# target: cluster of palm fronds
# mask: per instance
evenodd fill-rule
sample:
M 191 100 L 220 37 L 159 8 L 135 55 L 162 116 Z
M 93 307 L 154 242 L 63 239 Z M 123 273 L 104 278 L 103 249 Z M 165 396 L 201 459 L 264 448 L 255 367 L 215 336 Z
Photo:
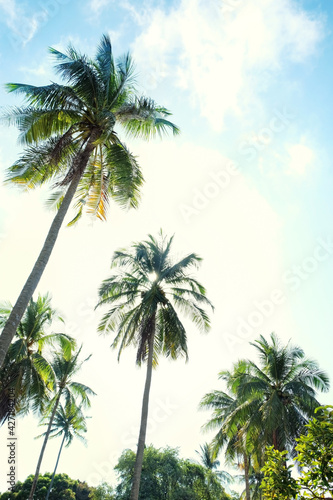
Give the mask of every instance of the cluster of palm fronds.
M 4 364 L 0 371 L 0 426 L 11 416 L 23 416 L 31 412 L 38 415 L 41 419 L 41 425 L 47 426 L 35 476 L 35 482 L 37 482 L 40 467 L 47 442 L 49 437 L 62 435 L 63 438 L 56 466 L 64 443 L 69 446 L 75 436 L 83 439 L 82 432 L 86 431 L 85 417 L 80 408 L 90 406 L 89 396 L 95 394 L 90 388 L 72 379 L 73 375 L 79 370 L 83 362 L 78 359 L 81 349 L 76 349 L 76 341 L 64 333 L 48 333 L 47 330 L 53 320 L 63 321 L 56 310 L 52 308 L 50 295 L 38 296 L 36 301 L 31 299 L 17 330 L 16 336 L 7 353 Z M 4 323 L 10 313 L 11 307 L 8 303 L 0 308 L 0 322 Z
M 305 357 L 304 351 L 300 347 L 289 344 L 283 346 L 276 335 L 272 334 L 269 342 L 262 336 L 252 344 L 257 349 L 260 363 L 256 364 L 251 360 L 241 360 L 234 364 L 232 370 L 219 372 L 219 376 L 226 384 L 227 392 L 216 390 L 205 395 L 200 404 L 200 408 L 212 410 L 212 417 L 205 426 L 205 430 L 218 430 L 211 444 L 212 456 L 216 457 L 223 448 L 227 459 L 231 463 L 238 462 L 244 472 L 246 485 L 246 499 L 250 499 L 250 489 L 257 493 L 251 497 L 260 496 L 259 486 L 262 476 L 260 470 L 263 465 L 266 446 L 274 446 L 275 449 L 289 451 L 290 457 L 294 455 L 296 440 L 305 429 L 305 425 L 314 414 L 315 410 L 320 404 L 316 397 L 316 390 L 326 392 L 329 388 L 329 380 L 327 374 L 319 368 L 318 363 Z

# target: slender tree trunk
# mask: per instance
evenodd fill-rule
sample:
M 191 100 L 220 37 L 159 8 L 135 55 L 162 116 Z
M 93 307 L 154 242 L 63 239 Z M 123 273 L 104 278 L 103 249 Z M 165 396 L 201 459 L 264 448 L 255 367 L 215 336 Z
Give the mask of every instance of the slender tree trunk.
M 273 446 L 275 450 L 278 450 L 277 434 L 277 433 L 276 429 L 274 429 L 273 432 L 273 437 L 272 435 L 273 441 Z
M 39 457 L 33 481 L 28 500 L 32 500 L 34 495 L 35 490 L 36 488 L 39 475 L 39 473 L 45 450 L 49 436 L 54 417 L 59 404 L 60 399 L 62 392 L 62 388 L 60 388 L 54 407 L 52 411 L 47 429 Z
M 250 496 L 249 477 L 249 462 L 248 457 L 246 453 L 244 453 L 244 466 L 245 484 L 246 500 L 250 500 Z
M 93 131 L 89 140 L 84 150 L 77 159 L 78 161 L 76 172 L 71 182 L 61 205 L 52 223 L 41 251 L 25 284 L 13 308 L 0 336 L 0 368 L 2 367 L 6 354 L 18 327 L 20 321 L 29 302 L 32 297 L 35 290 L 46 267 L 56 241 L 58 234 L 75 193 L 79 182 L 88 162 L 91 153 L 95 147 L 93 143 L 98 138 L 98 131 Z
M 53 484 L 57 468 L 62 450 L 65 439 L 66 438 L 66 434 L 64 432 L 64 435 L 61 444 L 54 470 L 52 477 L 52 478 L 45 500 L 48 500 L 50 493 L 52 489 Z
M 139 496 L 139 491 L 142 467 L 147 425 L 148 416 L 149 398 L 152 374 L 153 351 L 155 330 L 155 323 L 154 326 L 153 331 L 149 341 L 149 347 L 147 365 L 146 379 L 142 404 L 141 421 L 138 444 L 135 464 L 134 469 L 133 480 L 130 498 L 130 500 L 138 500 Z

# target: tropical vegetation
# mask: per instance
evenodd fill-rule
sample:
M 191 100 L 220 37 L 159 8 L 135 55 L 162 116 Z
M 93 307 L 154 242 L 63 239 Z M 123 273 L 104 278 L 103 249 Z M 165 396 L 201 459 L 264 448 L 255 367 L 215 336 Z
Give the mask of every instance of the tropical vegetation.
M 212 442 L 212 446 L 215 456 L 224 449 L 226 458 L 232 461 L 236 460 L 242 463 L 244 474 L 246 499 L 250 500 L 250 472 L 252 467 L 252 483 L 258 485 L 266 447 L 271 445 L 278 451 L 287 450 L 291 456 L 295 453 L 296 441 L 319 405 L 316 395 L 316 389 L 325 392 L 330 388 L 327 374 L 319 368 L 318 363 L 305 357 L 304 351 L 300 347 L 289 344 L 283 346 L 275 334 L 271 334 L 269 341 L 262 336 L 252 344 L 259 354 L 259 365 L 251 360 L 241 360 L 234 364 L 232 371 L 221 371 L 218 377 L 226 382 L 227 392 L 217 390 L 206 394 L 200 404 L 200 408 L 212 410 L 212 417 L 203 428 L 207 430 L 218 430 Z
M 91 488 L 87 483 L 72 479 L 67 474 L 64 473 L 60 474 L 56 474 L 54 480 L 53 488 L 49 496 L 49 500 L 102 500 L 101 496 L 98 496 L 100 488 Z M 0 495 L 0 500 L 25 500 L 28 498 L 34 475 L 29 475 L 24 482 L 18 481 L 13 488 L 13 491 L 7 491 L 1 494 Z M 34 497 L 35 500 L 45 500 L 48 489 L 51 483 L 52 474 L 47 472 L 40 476 L 36 489 Z
M 196 275 L 202 259 L 195 253 L 174 257 L 173 237 L 168 238 L 162 232 L 114 253 L 111 262 L 111 275 L 101 283 L 96 310 L 105 309 L 98 327 L 99 334 L 112 334 L 112 347 L 118 350 L 118 361 L 125 348 L 135 348 L 137 365 L 146 364 L 146 375 L 142 401 L 140 426 L 136 451 L 125 449 L 114 468 L 117 478 L 114 486 L 105 482 L 95 487 L 57 472 L 62 452 L 77 438 L 85 442 L 87 426 L 85 411 L 95 393 L 90 387 L 76 380 L 77 373 L 90 356 L 81 360 L 82 346 L 78 347 L 77 340 L 65 333 L 54 332 L 54 323 L 64 325 L 64 319 L 53 306 L 50 293 L 33 296 L 50 257 L 62 226 L 73 209 L 69 226 L 74 225 L 84 213 L 105 221 L 111 199 L 125 209 L 138 207 L 143 177 L 138 161 L 119 136 L 121 130 L 133 138 L 150 139 L 167 133 L 178 134 L 179 130 L 169 119 L 171 113 L 148 97 L 142 96 L 136 88 L 133 62 L 129 53 L 118 59 L 114 59 L 110 38 L 104 34 L 93 58 L 89 58 L 70 45 L 66 53 L 50 48 L 61 83 L 39 86 L 17 83 L 7 84 L 7 90 L 23 97 L 23 105 L 11 108 L 1 116 L 6 123 L 18 127 L 24 150 L 20 157 L 7 171 L 6 183 L 30 190 L 48 183 L 52 190 L 48 203 L 56 212 L 38 258 L 14 305 L 2 303 L 0 307 L 0 426 L 8 422 L 9 439 L 17 439 L 14 417 L 36 416 L 45 430 L 39 437 L 43 438 L 35 472 L 22 483 L 10 479 L 10 490 L 0 495 L 0 500 L 238 500 L 239 494 L 231 491 L 229 485 L 239 477 L 219 468 L 223 452 L 223 466 L 240 472 L 245 487 L 239 497 L 246 500 L 333 499 L 333 407 L 320 405 L 317 394 L 329 391 L 329 378 L 316 361 L 306 357 L 302 348 L 291 343 L 283 344 L 274 332 L 267 338 L 262 335 L 251 344 L 257 359 L 239 359 L 218 374 L 225 387 L 204 394 L 199 408 L 212 413 L 203 429 L 214 434 L 210 442 L 205 442 L 197 452 L 198 461 L 181 458 L 178 449 L 146 446 L 146 439 L 152 374 L 161 357 L 188 360 L 188 338 L 194 329 L 206 333 L 210 328 L 210 313 L 214 308 Z M 60 438 L 53 473 L 40 474 L 49 438 Z M 112 412 L 122 411 L 115 401 Z M 121 380 L 110 380 L 119 386 Z
M 150 235 L 148 240 L 133 244 L 130 250 L 119 250 L 114 253 L 111 266 L 114 271 L 112 276 L 103 281 L 99 291 L 100 299 L 98 306 L 106 305 L 110 307 L 103 317 L 98 329 L 103 333 L 116 332 L 112 347 L 119 347 L 118 359 L 123 349 L 131 345 L 136 347 L 136 361 L 140 366 L 143 361 L 147 363 L 146 379 L 142 405 L 141 421 L 131 495 L 131 500 L 138 500 L 148 415 L 149 397 L 153 367 L 157 367 L 159 354 L 174 359 L 182 357 L 188 358 L 187 337 L 185 328 L 179 317 L 179 312 L 188 316 L 200 331 L 207 331 L 209 327 L 209 319 L 205 307 L 213 307 L 206 296 L 206 291 L 199 281 L 190 274 L 193 268 L 197 268 L 202 258 L 192 253 L 175 262 L 170 254 L 173 237 L 167 239 L 161 231 L 158 239 Z
M 136 207 L 140 197 L 139 193 L 143 178 L 138 162 L 121 139 L 115 129 L 118 124 L 130 135 L 146 139 L 163 134 L 169 130 L 176 135 L 180 130 L 168 120 L 170 113 L 165 107 L 156 104 L 152 99 L 139 95 L 134 84 L 134 65 L 129 53 L 115 61 L 109 37 L 104 35 L 97 50 L 95 58 L 91 59 L 70 46 L 65 54 L 51 47 L 50 51 L 56 61 L 55 70 L 62 77 L 64 84 L 54 83 L 44 86 L 13 83 L 7 84 L 7 90 L 23 96 L 25 105 L 21 107 L 15 107 L 2 116 L 6 123 L 17 126 L 20 132 L 20 140 L 26 147 L 20 159 L 8 168 L 7 183 L 15 183 L 29 190 L 51 181 L 54 189 L 50 202 L 57 212 L 35 264 L 12 310 L 0 336 L 0 368 L 3 363 L 7 352 L 23 314 L 37 286 L 49 259 L 63 221 L 74 198 L 76 213 L 71 223 L 77 222 L 85 209 L 92 216 L 105 219 L 110 199 L 114 199 L 122 207 Z
M 86 419 L 81 410 L 74 402 L 63 407 L 60 403 L 54 417 L 49 434 L 49 438 L 62 437 L 61 443 L 50 485 L 47 492 L 46 500 L 48 500 L 53 486 L 55 476 L 64 444 L 67 448 L 71 444 L 74 438 L 78 438 L 86 444 L 86 440 L 82 433 L 88 432 L 87 431 Z M 46 432 L 40 435 L 45 437 Z M 44 425 L 49 425 L 45 421 Z
M 217 478 L 212 478 L 206 468 L 189 460 L 179 458 L 177 450 L 171 448 L 157 449 L 152 446 L 147 446 L 144 451 L 142 474 L 140 486 L 139 500 L 186 500 L 226 500 L 230 498 Z M 125 450 L 121 456 L 115 468 L 118 476 L 119 483 L 115 490 L 115 500 L 125 500 L 129 498 L 131 493 L 136 457 L 135 453 L 130 450 Z
M 95 394 L 93 390 L 87 386 L 79 382 L 73 380 L 73 376 L 75 376 L 82 366 L 82 364 L 88 360 L 90 356 L 82 361 L 78 360 L 81 351 L 81 347 L 77 352 L 72 352 L 68 357 L 62 353 L 56 353 L 53 360 L 52 365 L 56 380 L 56 389 L 53 397 L 50 402 L 48 413 L 45 418 L 48 418 L 47 430 L 44 434 L 44 438 L 37 464 L 36 469 L 29 496 L 29 500 L 32 500 L 33 498 L 37 483 L 40 469 L 47 443 L 51 432 L 54 421 L 61 399 L 63 399 L 66 411 L 71 411 L 75 406 L 79 405 L 83 407 L 90 407 L 90 396 Z
M 57 333 L 49 332 L 52 322 L 57 320 L 63 321 L 58 312 L 52 307 L 50 294 L 46 294 L 43 296 L 39 295 L 36 300 L 31 299 L 17 329 L 14 341 L 11 345 L 5 359 L 4 365 L 0 371 L 0 426 L 6 420 L 10 406 L 10 401 L 15 401 L 15 414 L 20 415 L 26 415 L 31 411 L 40 416 L 44 414 L 52 394 L 55 382 L 54 374 L 47 350 L 58 348 L 68 353 L 76 345 L 76 341 L 64 333 Z M 5 323 L 12 309 L 11 304 L 3 304 L 0 309 L 0 321 Z
M 297 454 L 294 459 L 294 465 L 286 465 L 286 451 L 279 451 L 270 446 L 266 452 L 266 462 L 262 470 L 264 477 L 262 483 L 263 499 L 270 499 L 278 498 L 282 500 L 288 500 L 293 497 L 298 500 L 309 499 L 333 499 L 333 406 L 325 406 L 316 408 L 315 415 L 305 427 L 304 432 L 297 440 L 296 450 Z M 297 466 L 297 474 L 292 476 L 292 471 Z

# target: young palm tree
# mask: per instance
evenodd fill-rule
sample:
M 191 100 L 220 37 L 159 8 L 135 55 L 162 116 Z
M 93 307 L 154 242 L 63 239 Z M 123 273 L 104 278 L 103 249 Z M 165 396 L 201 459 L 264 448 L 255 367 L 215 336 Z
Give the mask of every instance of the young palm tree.
M 75 355 L 74 353 L 69 357 L 61 353 L 55 355 L 52 365 L 56 377 L 57 385 L 57 390 L 54 397 L 51 401 L 49 409 L 50 415 L 47 429 L 44 435 L 44 439 L 37 465 L 34 478 L 28 500 L 32 500 L 36 487 L 39 475 L 40 468 L 47 443 L 52 428 L 53 422 L 62 397 L 65 402 L 65 407 L 69 407 L 74 404 L 85 407 L 91 406 L 89 396 L 96 394 L 89 387 L 77 382 L 73 381 L 72 378 L 79 370 L 84 362 L 88 360 L 90 356 L 83 361 L 79 362 L 78 359 L 81 349 L 81 347 Z
M 86 443 L 85 437 L 81 434 L 86 432 L 87 430 L 86 420 L 80 408 L 73 404 L 68 405 L 64 407 L 60 404 L 55 414 L 49 436 L 51 439 L 62 435 L 62 439 L 54 470 L 49 488 L 45 499 L 48 500 L 52 487 L 64 443 L 67 448 L 71 444 L 74 438 L 77 438 Z M 45 432 L 37 437 L 45 436 Z M 48 425 L 48 423 L 44 423 L 41 425 Z
M 0 371 L 0 423 L 3 423 L 7 416 L 9 405 L 9 399 L 15 400 L 15 413 L 26 415 L 31 408 L 33 412 L 42 413 L 51 393 L 55 379 L 52 367 L 44 353 L 46 347 L 53 347 L 56 342 L 68 353 L 75 345 L 75 341 L 65 334 L 59 333 L 46 334 L 46 330 L 54 319 L 63 321 L 55 309 L 52 308 L 50 295 L 46 294 L 45 296 L 38 296 L 36 301 L 31 299 L 16 332 L 16 340 L 12 343 L 6 356 L 4 365 Z M 11 306 L 0 307 L 0 316 L 3 323 L 10 313 Z
M 233 478 L 232 475 L 225 471 L 220 471 L 216 470 L 220 465 L 220 461 L 216 457 L 214 453 L 211 444 L 205 443 L 200 446 L 200 451 L 196 450 L 196 453 L 199 455 L 201 463 L 208 471 L 209 475 L 217 478 L 223 484 L 229 484 L 233 482 Z
M 201 463 L 204 467 L 212 471 L 218 468 L 220 464 L 220 461 L 216 459 L 217 458 L 213 456 L 212 447 L 207 442 L 202 445 L 200 445 L 200 451 L 196 450 L 196 453 L 199 455 Z
M 240 375 L 238 383 L 237 395 L 242 401 L 246 400 L 250 402 L 251 407 L 250 418 L 248 422 L 248 427 L 256 428 L 261 431 L 259 437 L 264 446 L 273 445 L 276 450 L 287 450 L 293 454 L 296 438 L 300 435 L 309 419 L 314 415 L 314 409 L 321 405 L 316 398 L 316 391 L 327 392 L 330 386 L 328 375 L 320 369 L 316 361 L 306 358 L 303 350 L 299 347 L 288 344 L 283 346 L 276 335 L 272 332 L 269 343 L 262 335 L 252 344 L 259 353 L 260 362 L 258 365 L 251 361 L 247 361 L 249 369 Z
M 139 243 L 133 244 L 130 251 L 116 251 L 112 260 L 112 268 L 118 267 L 118 271 L 102 283 L 99 293 L 101 299 L 98 306 L 108 304 L 112 307 L 104 316 L 99 327 L 100 332 L 117 332 L 112 347 L 119 347 L 118 359 L 123 349 L 130 345 L 136 346 L 137 350 L 136 360 L 139 365 L 143 362 L 147 361 L 147 370 L 142 407 L 141 421 L 135 467 L 130 500 L 138 500 L 148 414 L 149 396 L 153 366 L 156 366 L 160 354 L 176 359 L 181 356 L 187 357 L 187 338 L 185 329 L 178 315 L 178 311 L 188 315 L 196 327 L 203 331 L 207 331 L 209 327 L 209 318 L 203 307 L 212 305 L 205 295 L 205 289 L 196 279 L 189 274 L 191 269 L 198 266 L 201 260 L 196 254 L 191 254 L 176 262 L 171 261 L 170 250 L 173 238 L 167 239 L 161 234 L 158 240 L 149 235 L 149 240 Z
M 148 139 L 157 134 L 162 135 L 170 129 L 176 135 L 179 129 L 167 119 L 170 114 L 165 108 L 157 105 L 150 99 L 139 96 L 133 84 L 133 62 L 128 54 L 116 62 L 113 57 L 109 36 L 103 36 L 95 58 L 91 60 L 70 46 L 66 54 L 50 49 L 57 62 L 55 68 L 66 84 L 52 83 L 43 87 L 13 83 L 7 85 L 8 91 L 24 95 L 26 106 L 12 109 L 5 117 L 7 123 L 19 126 L 21 141 L 27 146 L 21 158 L 8 170 L 8 181 L 22 185 L 30 189 L 50 181 L 58 188 L 50 200 L 58 209 L 40 254 L 20 294 L 0 337 L 0 368 L 20 320 L 47 264 L 65 216 L 75 195 L 77 213 L 72 222 L 78 220 L 84 208 L 92 215 L 105 219 L 110 197 L 124 207 L 136 207 L 139 199 L 139 189 L 143 180 L 139 166 L 135 158 L 120 139 L 114 127 L 118 123 L 132 136 Z

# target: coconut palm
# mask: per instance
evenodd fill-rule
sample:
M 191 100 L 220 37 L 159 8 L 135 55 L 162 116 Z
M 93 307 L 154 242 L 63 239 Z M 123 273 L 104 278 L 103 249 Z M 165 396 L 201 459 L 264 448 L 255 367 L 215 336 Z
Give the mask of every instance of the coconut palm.
M 53 484 L 60 457 L 64 443 L 67 448 L 71 444 L 74 438 L 77 438 L 86 443 L 85 437 L 81 434 L 87 432 L 86 419 L 79 407 L 78 407 L 73 403 L 66 406 L 60 404 L 56 412 L 50 429 L 49 438 L 54 438 L 62 436 L 62 439 L 54 470 L 49 488 L 45 499 L 48 500 Z M 37 437 L 45 436 L 47 432 L 45 432 Z M 42 425 L 49 425 L 45 421 Z
M 26 415 L 30 410 L 42 414 L 52 391 L 55 379 L 52 367 L 45 354 L 45 349 L 59 345 L 67 352 L 75 346 L 75 341 L 67 335 L 62 333 L 46 333 L 47 329 L 54 320 L 63 320 L 51 304 L 51 297 L 47 294 L 43 296 L 39 295 L 36 301 L 31 299 L 16 331 L 16 340 L 12 343 L 6 356 L 4 365 L 0 371 L 0 424 L 6 420 L 10 399 L 15 401 L 15 410 L 17 414 Z M 0 316 L 3 323 L 10 313 L 11 308 L 9 304 L 0 308 Z
M 227 384 L 227 392 L 214 391 L 205 395 L 200 404 L 201 408 L 213 410 L 213 416 L 203 428 L 218 430 L 211 444 L 216 454 L 224 448 L 226 457 L 232 460 L 237 459 L 244 469 L 247 500 L 250 498 L 251 469 L 258 472 L 266 446 L 273 445 L 280 450 L 286 449 L 292 453 L 298 437 L 319 403 L 316 398 L 316 390 L 327 391 L 329 387 L 328 375 L 321 370 L 316 362 L 306 358 L 302 349 L 289 343 L 285 346 L 281 345 L 276 335 L 271 333 L 270 342 L 262 336 L 252 344 L 259 352 L 260 358 L 259 366 L 250 360 L 241 360 L 234 364 L 232 371 L 221 371 L 219 377 Z
M 238 382 L 237 395 L 240 400 L 249 402 L 249 419 L 246 427 L 259 430 L 258 437 L 263 447 L 273 445 L 275 449 L 288 451 L 293 454 L 296 439 L 301 433 L 311 417 L 314 416 L 314 409 L 321 405 L 316 398 L 316 391 L 325 392 L 329 391 L 329 379 L 327 374 L 320 369 L 316 361 L 306 358 L 303 350 L 298 346 L 294 346 L 289 342 L 284 347 L 273 332 L 268 342 L 263 336 L 250 345 L 255 347 L 259 354 L 259 365 L 250 360 L 247 361 L 249 369 L 240 375 Z
M 77 221 L 85 208 L 88 213 L 104 220 L 111 197 L 123 207 L 136 207 L 139 199 L 139 189 L 143 180 L 139 165 L 115 131 L 115 125 L 119 124 L 132 136 L 148 139 L 157 134 L 162 135 L 169 130 L 176 134 L 180 131 L 167 119 L 170 114 L 165 108 L 155 104 L 151 99 L 139 96 L 134 86 L 132 58 L 128 55 L 114 61 L 109 36 L 103 36 L 94 59 L 90 59 L 71 46 L 65 55 L 54 48 L 49 49 L 56 60 L 55 68 L 66 84 L 52 83 L 46 86 L 37 87 L 32 85 L 12 83 L 7 85 L 8 91 L 24 95 L 26 106 L 14 108 L 2 118 L 9 124 L 17 125 L 21 133 L 20 140 L 27 146 L 20 159 L 8 169 L 8 182 L 19 184 L 30 190 L 51 180 L 56 189 L 50 201 L 58 209 L 38 258 L 20 294 L 0 337 L 0 367 L 3 362 L 20 320 L 47 264 L 59 231 L 72 200 L 76 197 L 76 214 L 72 222 Z
M 79 362 L 78 358 L 82 347 L 76 353 L 72 353 L 70 357 L 66 356 L 62 353 L 56 353 L 53 360 L 52 365 L 55 375 L 57 383 L 57 389 L 50 403 L 49 410 L 49 419 L 47 429 L 44 435 L 44 439 L 37 465 L 34 478 L 28 500 L 32 500 L 36 487 L 39 475 L 40 468 L 47 443 L 52 427 L 53 423 L 61 398 L 64 400 L 65 407 L 69 407 L 74 404 L 84 407 L 90 407 L 90 396 L 96 394 L 89 387 L 73 380 L 73 376 L 79 371 L 83 363 L 88 360 L 90 356 L 83 361 Z
M 251 454 L 254 450 L 253 441 L 253 433 L 250 440 L 250 432 L 246 433 L 243 431 L 248 422 L 248 405 L 237 398 L 238 377 L 247 369 L 245 362 L 239 362 L 234 364 L 232 371 L 224 371 L 219 373 L 219 378 L 223 380 L 227 387 L 227 392 L 216 390 L 206 394 L 202 399 L 199 406 L 200 409 L 208 409 L 213 411 L 212 418 L 204 425 L 203 429 L 207 431 L 212 430 L 218 430 L 210 446 L 213 460 L 224 448 L 225 454 L 226 462 L 232 464 L 236 462 L 244 475 L 246 500 L 250 500 L 250 480 L 249 475 L 251 459 Z
M 112 268 L 118 268 L 111 277 L 103 281 L 99 291 L 100 301 L 98 306 L 107 304 L 111 306 L 99 325 L 99 330 L 104 333 L 117 332 L 111 347 L 119 347 L 118 359 L 124 348 L 131 345 L 137 347 L 136 360 L 139 365 L 143 362 L 147 362 L 147 371 L 142 406 L 141 422 L 131 496 L 131 500 L 138 500 L 148 414 L 149 396 L 153 366 L 157 366 L 159 354 L 176 359 L 183 356 L 187 359 L 187 338 L 185 329 L 178 315 L 178 311 L 189 316 L 195 326 L 202 331 L 207 331 L 209 327 L 209 318 L 203 307 L 212 305 L 205 295 L 205 289 L 190 273 L 190 269 L 197 267 L 201 260 L 196 254 L 191 253 L 175 263 L 171 260 L 170 251 L 173 238 L 168 239 L 161 234 L 157 240 L 149 234 L 149 240 L 133 244 L 129 251 L 116 251 L 112 260 Z

